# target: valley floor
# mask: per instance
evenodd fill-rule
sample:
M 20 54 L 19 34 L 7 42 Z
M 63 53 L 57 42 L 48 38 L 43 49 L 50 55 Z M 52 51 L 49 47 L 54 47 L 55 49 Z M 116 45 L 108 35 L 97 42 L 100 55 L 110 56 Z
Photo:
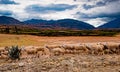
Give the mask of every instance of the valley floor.
M 0 34 L 0 45 L 1 47 L 6 46 L 16 45 L 21 46 L 43 46 L 49 44 L 64 44 L 79 43 L 83 43 L 98 42 L 120 42 L 120 35 L 119 35 L 112 37 L 95 36 L 72 36 L 58 37 L 51 37 L 39 36 L 25 35 L 14 35 L 4 34 Z

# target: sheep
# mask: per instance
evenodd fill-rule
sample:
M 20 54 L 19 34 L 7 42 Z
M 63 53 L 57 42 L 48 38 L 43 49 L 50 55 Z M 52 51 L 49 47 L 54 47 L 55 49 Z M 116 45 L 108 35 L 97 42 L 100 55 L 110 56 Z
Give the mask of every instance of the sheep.
M 7 55 L 3 55 L 2 53 L 1 58 L 2 59 L 8 59 L 8 56 Z
M 105 53 L 103 52 L 104 46 L 103 45 L 97 44 L 92 47 L 95 48 L 95 52 L 94 53 L 99 55 L 103 55 Z
M 28 53 L 26 52 L 28 51 L 22 50 L 21 53 L 21 58 L 27 58 Z
M 5 52 L 1 52 L 3 53 L 1 54 L 8 55 L 8 51 L 3 51 Z
M 44 52 L 43 50 L 44 55 L 46 55 L 50 56 L 51 54 L 50 50 L 48 48 L 44 47 Z
M 44 51 L 44 47 L 36 47 L 36 50 L 39 51 Z
M 37 52 L 37 50 L 35 49 L 26 49 L 27 54 L 36 54 Z
M 36 54 L 37 53 L 37 49 L 33 46 L 28 46 L 23 49 L 24 52 L 27 52 L 27 54 Z
M 51 49 L 54 48 L 60 48 L 62 46 L 56 45 L 48 45 L 44 47 Z
M 120 44 L 118 43 L 112 42 L 108 42 L 110 43 L 102 44 L 104 45 L 104 49 L 105 53 L 113 54 L 114 53 L 119 54 L 120 52 Z M 108 52 L 108 50 L 109 50 L 109 51 Z
M 69 54 L 70 52 L 70 50 L 65 50 L 65 54 Z
M 73 54 L 77 54 L 78 53 L 77 50 L 73 50 Z
M 63 55 L 65 51 L 63 48 L 56 48 L 52 49 L 53 54 L 58 56 L 59 55 Z
M 37 53 L 37 57 L 39 57 L 43 55 L 43 51 L 38 51 Z
M 28 46 L 24 47 L 26 49 L 30 49 L 35 47 L 33 46 Z
M 0 52 L 2 52 L 6 49 L 4 47 L 0 47 Z
M 0 54 L 0 59 L 2 59 L 2 56 Z
M 68 45 L 63 45 L 62 48 L 70 50 L 74 50 L 74 45 L 70 44 L 66 44 Z
M 78 44 L 80 45 L 76 45 L 75 44 L 74 49 L 81 52 L 87 52 L 88 50 L 84 44 Z
M 4 47 L 6 48 L 2 47 L 0 49 L 0 56 L 1 54 L 8 55 L 8 50 L 5 50 L 8 48 Z
M 88 50 L 84 44 L 69 44 L 61 46 L 65 49 L 65 53 L 69 54 L 73 54 L 86 53 L 88 52 Z
M 86 44 L 87 49 L 88 49 L 90 54 L 99 54 L 97 55 L 101 54 L 104 54 L 103 50 L 104 48 L 104 46 L 100 44 L 92 43 L 88 43 L 90 44 Z

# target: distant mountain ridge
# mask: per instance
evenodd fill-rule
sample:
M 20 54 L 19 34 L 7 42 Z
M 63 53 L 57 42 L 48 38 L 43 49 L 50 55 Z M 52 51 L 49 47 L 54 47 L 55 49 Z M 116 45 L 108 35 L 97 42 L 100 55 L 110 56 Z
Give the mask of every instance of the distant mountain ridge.
M 120 18 L 118 18 L 116 19 L 111 21 L 98 27 L 98 28 L 103 29 L 109 29 L 116 28 L 120 28 Z
M 47 21 L 45 20 L 33 19 L 29 20 L 24 21 L 24 23 L 29 24 L 38 24 L 47 23 Z
M 95 28 L 91 25 L 84 22 L 72 19 L 68 19 L 54 20 L 49 20 L 51 21 L 44 20 L 32 19 L 30 20 L 24 21 L 25 24 L 30 24 L 35 25 L 33 24 L 42 25 L 48 25 L 54 27 L 58 28 L 57 27 L 72 29 L 93 29 Z
M 21 24 L 23 23 L 18 20 L 11 17 L 4 16 L 0 16 L 0 24 L 8 24 L 6 25 L 13 24 Z
M 65 29 L 63 28 L 68 29 L 76 29 L 80 30 L 87 29 L 95 29 L 95 27 L 87 23 L 80 21 L 72 19 L 67 19 L 53 20 L 47 20 L 35 19 L 27 20 L 23 22 L 20 21 L 14 18 L 5 16 L 0 16 L 0 25 L 25 25 L 33 27 L 42 28 L 46 28 L 57 29 L 61 28 L 59 29 Z M 102 25 L 96 28 L 101 29 L 110 29 L 114 28 L 118 29 L 119 28 L 120 30 L 120 18 L 118 18 L 114 20 Z

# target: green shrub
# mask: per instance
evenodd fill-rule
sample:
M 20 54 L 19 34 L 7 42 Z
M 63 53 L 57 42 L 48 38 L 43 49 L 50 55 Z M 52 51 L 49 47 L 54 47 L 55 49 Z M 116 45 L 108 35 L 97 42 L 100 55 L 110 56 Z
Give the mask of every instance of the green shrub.
M 20 59 L 21 48 L 20 50 L 18 47 L 19 46 L 12 46 L 8 51 L 8 55 L 10 59 L 15 60 L 16 59 Z

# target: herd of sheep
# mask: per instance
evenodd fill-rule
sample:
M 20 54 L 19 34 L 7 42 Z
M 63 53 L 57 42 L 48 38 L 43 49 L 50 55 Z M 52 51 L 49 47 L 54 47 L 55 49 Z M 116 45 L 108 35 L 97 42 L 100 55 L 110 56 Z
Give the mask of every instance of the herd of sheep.
M 68 54 L 88 54 L 97 55 L 112 54 L 120 54 L 120 43 L 111 42 L 107 42 L 105 43 L 86 43 L 76 44 L 72 44 L 56 45 L 49 45 L 41 47 L 37 46 L 27 46 L 22 48 L 21 51 L 21 58 L 23 58 L 31 56 L 39 56 L 37 57 L 44 56 L 54 56 L 52 55 L 56 56 Z M 5 48 L 1 47 L 0 50 L 0 59 L 3 59 L 8 58 L 8 50 Z

